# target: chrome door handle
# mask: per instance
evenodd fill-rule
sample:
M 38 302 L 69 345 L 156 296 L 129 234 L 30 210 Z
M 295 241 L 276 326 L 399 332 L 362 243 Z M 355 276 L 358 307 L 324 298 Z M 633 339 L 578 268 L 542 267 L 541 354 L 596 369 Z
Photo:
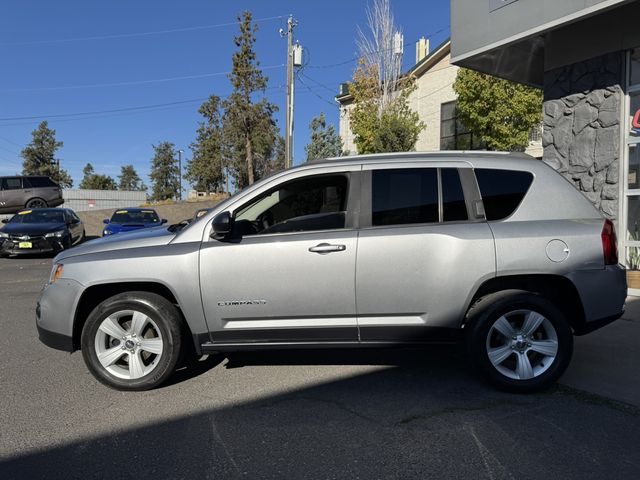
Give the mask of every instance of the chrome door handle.
M 333 252 L 337 252 L 346 250 L 346 245 L 334 245 L 326 243 L 322 243 L 316 246 L 312 247 L 311 246 L 308 250 L 313 253 L 325 254 Z

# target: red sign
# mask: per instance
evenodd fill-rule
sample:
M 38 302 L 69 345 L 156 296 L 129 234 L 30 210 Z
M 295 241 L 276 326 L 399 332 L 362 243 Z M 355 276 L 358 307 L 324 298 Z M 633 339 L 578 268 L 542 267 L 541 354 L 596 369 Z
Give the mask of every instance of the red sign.
M 632 121 L 632 128 L 638 130 L 640 130 L 640 108 L 635 114 Z

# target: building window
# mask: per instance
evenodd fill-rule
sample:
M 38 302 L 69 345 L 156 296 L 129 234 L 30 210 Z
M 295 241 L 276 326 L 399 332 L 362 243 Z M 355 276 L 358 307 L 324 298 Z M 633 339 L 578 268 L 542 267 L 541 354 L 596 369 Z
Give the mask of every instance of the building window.
M 477 135 L 472 134 L 462 123 L 458 117 L 457 103 L 454 101 L 442 103 L 441 108 L 440 150 L 477 150 L 487 148 Z
M 630 56 L 629 82 L 630 85 L 636 85 L 640 84 L 640 48 L 635 48 L 637 49 L 632 50 Z
M 542 133 L 543 129 L 542 124 L 533 127 L 531 131 L 529 133 L 528 139 L 530 143 L 542 142 Z

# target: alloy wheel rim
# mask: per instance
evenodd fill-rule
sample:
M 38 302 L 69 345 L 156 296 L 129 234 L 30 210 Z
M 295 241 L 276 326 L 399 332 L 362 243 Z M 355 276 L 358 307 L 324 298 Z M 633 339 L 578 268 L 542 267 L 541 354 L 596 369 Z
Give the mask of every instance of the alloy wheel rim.
M 111 374 L 118 378 L 129 380 L 139 379 L 147 375 L 156 368 L 164 352 L 162 335 L 158 326 L 150 317 L 140 311 L 132 310 L 121 310 L 110 315 L 101 322 L 95 336 L 95 350 L 97 358 L 102 367 Z
M 557 332 L 549 320 L 541 313 L 531 310 L 524 309 L 509 312 L 499 317 L 493 324 L 488 333 L 486 341 L 486 349 L 489 360 L 495 369 L 503 375 L 513 380 L 529 380 L 539 376 L 549 369 L 556 359 L 558 352 L 558 343 Z
M 30 208 L 41 208 L 44 206 L 44 202 L 40 200 L 31 200 L 33 201 L 29 202 Z

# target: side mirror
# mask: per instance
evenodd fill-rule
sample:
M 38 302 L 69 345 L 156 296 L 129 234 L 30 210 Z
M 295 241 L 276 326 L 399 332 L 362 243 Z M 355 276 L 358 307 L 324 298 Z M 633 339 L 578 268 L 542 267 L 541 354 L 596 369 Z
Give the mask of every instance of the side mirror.
M 3 219 L 0 221 L 4 224 L 8 223 L 8 219 L 4 218 L 6 219 Z
M 104 219 L 103 222 L 104 224 L 108 224 L 110 220 L 108 219 Z
M 228 237 L 232 231 L 233 223 L 233 219 L 231 215 L 228 211 L 220 213 L 214 217 L 212 224 L 212 232 L 210 237 L 218 240 L 222 240 Z
M 161 223 L 162 225 L 167 223 L 169 221 L 166 219 L 161 219 Z

